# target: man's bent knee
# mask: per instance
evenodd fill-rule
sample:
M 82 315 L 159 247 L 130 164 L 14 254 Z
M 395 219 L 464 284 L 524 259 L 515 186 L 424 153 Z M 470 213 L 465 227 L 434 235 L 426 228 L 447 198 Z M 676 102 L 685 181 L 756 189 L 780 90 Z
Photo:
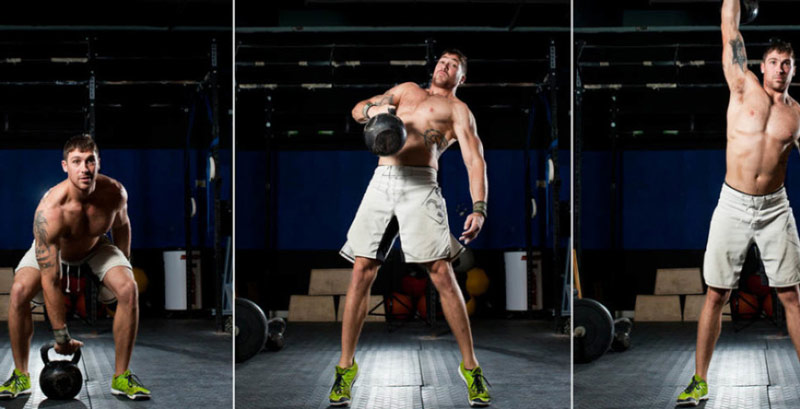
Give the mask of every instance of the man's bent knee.
M 129 305 L 136 307 L 138 304 L 138 288 L 136 282 L 132 279 L 125 282 L 118 286 L 118 290 L 116 296 L 118 303 Z
M 135 280 L 134 280 L 132 271 L 126 267 L 121 266 L 110 269 L 103 278 L 103 283 L 105 287 L 112 291 L 120 305 L 131 305 L 135 307 L 138 305 L 138 288 Z
M 28 305 L 37 293 L 41 290 L 40 277 L 38 277 L 38 270 L 25 268 L 27 269 L 21 269 L 16 275 L 10 291 L 10 302 L 12 307 L 23 305 Z

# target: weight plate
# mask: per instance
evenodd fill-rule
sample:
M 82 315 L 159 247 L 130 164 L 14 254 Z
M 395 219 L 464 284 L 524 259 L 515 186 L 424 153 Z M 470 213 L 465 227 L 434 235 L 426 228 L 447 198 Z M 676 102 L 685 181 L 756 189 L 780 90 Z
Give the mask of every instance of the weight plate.
M 265 314 L 258 305 L 251 301 L 243 298 L 236 298 L 234 316 L 235 314 L 235 324 L 238 330 L 235 340 L 235 358 L 237 363 L 244 362 L 251 358 L 263 349 L 267 336 L 267 320 Z
M 573 316 L 574 328 L 580 327 L 584 328 L 584 336 L 574 338 L 574 359 L 576 363 L 588 363 L 598 358 L 602 355 L 609 349 L 614 338 L 614 322 L 609 311 L 600 303 L 591 299 L 584 298 L 574 300 Z

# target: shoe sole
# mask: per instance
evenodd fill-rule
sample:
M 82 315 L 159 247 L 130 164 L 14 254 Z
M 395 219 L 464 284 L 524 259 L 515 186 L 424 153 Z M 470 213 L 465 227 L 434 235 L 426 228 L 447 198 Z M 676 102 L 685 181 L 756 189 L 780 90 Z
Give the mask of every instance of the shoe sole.
M 111 391 L 112 395 L 119 396 L 124 396 L 131 400 L 147 400 L 151 398 L 151 396 L 149 395 L 128 395 L 127 393 L 120 391 L 111 388 Z
M 344 402 L 338 402 L 330 401 L 329 399 L 329 406 L 333 406 L 338 407 L 344 406 L 349 407 L 351 403 L 352 399 Z M 358 379 L 359 372 L 357 372 L 353 380 L 351 386 L 351 390 L 355 384 L 357 379 Z
M 678 402 L 677 401 L 676 406 L 693 406 L 695 407 L 699 405 L 701 401 L 707 400 L 709 399 L 708 395 L 705 395 L 698 400 L 696 401 L 690 401 Z
M 471 401 L 468 396 L 468 404 L 472 407 L 486 407 L 491 405 L 491 402 L 477 402 Z M 468 383 L 459 367 L 458 372 L 461 378 L 465 383 L 465 385 L 466 385 L 468 389 L 469 387 Z
M 10 400 L 22 395 L 29 395 L 33 392 L 29 388 L 28 390 L 20 392 L 15 395 L 0 395 L 0 400 Z

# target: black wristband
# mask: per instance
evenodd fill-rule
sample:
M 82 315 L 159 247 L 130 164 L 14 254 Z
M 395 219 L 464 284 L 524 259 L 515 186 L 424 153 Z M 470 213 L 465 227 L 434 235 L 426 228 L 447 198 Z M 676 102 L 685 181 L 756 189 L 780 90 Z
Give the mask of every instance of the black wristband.
M 478 201 L 473 203 L 473 213 L 478 213 L 482 214 L 486 219 L 487 215 L 487 203 L 484 201 Z
M 71 339 L 66 325 L 61 329 L 54 329 L 53 332 L 55 339 L 56 343 L 59 344 L 63 344 L 68 343 Z

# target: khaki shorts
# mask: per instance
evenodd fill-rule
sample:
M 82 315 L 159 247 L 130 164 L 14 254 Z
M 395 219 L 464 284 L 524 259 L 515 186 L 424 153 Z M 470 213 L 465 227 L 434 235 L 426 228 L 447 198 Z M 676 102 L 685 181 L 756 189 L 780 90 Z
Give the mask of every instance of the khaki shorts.
M 85 264 L 88 265 L 92 272 L 98 279 L 101 284 L 106 273 L 111 269 L 120 265 L 132 270 L 132 266 L 119 248 L 112 244 L 106 236 L 102 236 L 99 242 L 87 257 L 79 261 L 72 261 L 60 260 L 61 264 L 71 267 L 79 267 Z M 15 273 L 22 268 L 28 267 L 40 270 L 35 254 L 35 240 L 31 247 L 25 254 L 15 269 Z M 99 296 L 104 303 L 113 302 L 113 299 L 108 299 L 112 294 L 106 295 L 105 289 L 101 287 L 100 291 L 104 293 Z M 43 304 L 43 296 L 41 291 L 34 297 L 33 302 L 39 304 Z
M 712 216 L 704 262 L 703 273 L 706 284 L 712 287 L 727 289 L 736 288 L 748 249 L 753 242 L 758 246 L 767 276 L 772 287 L 788 287 L 800 283 L 800 241 L 794 217 L 784 188 L 767 195 L 754 196 L 737 191 L 726 184 L 722 188 L 718 204 Z
M 353 263 L 356 256 L 384 261 L 398 234 L 401 240 L 405 261 L 411 263 L 424 263 L 444 259 L 453 260 L 465 249 L 450 232 L 448 222 L 446 204 L 437 182 L 435 169 L 428 167 L 394 166 L 379 166 L 374 173 L 347 236 L 347 241 L 339 253 Z

